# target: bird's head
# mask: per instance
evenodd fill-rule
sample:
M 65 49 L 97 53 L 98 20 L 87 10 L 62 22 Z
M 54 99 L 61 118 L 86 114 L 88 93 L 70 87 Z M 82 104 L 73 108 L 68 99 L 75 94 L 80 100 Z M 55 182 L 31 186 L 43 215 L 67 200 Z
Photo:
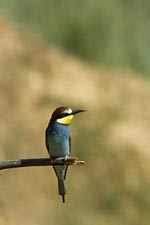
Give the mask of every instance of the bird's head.
M 73 109 L 63 106 L 61 107 L 56 108 L 52 114 L 50 122 L 54 122 L 55 121 L 61 124 L 68 125 L 70 124 L 75 114 L 77 114 L 81 112 L 85 112 L 87 110 L 80 110 L 82 109 L 75 110 L 71 110 Z

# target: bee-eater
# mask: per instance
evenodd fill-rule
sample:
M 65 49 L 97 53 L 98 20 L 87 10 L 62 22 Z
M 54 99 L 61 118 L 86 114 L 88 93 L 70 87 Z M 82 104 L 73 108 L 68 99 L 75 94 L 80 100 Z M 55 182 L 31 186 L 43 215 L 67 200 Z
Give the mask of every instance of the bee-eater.
M 55 158 L 64 157 L 65 160 L 65 158 L 70 156 L 71 146 L 70 128 L 70 124 L 75 114 L 86 111 L 87 110 L 73 110 L 70 108 L 63 106 L 55 109 L 55 110 L 52 114 L 50 121 L 46 130 L 46 146 L 52 160 L 57 159 Z M 59 195 L 63 196 L 62 197 L 62 201 L 65 202 L 65 197 L 66 191 L 64 181 L 65 180 L 68 166 L 66 165 L 55 165 L 53 167 L 55 171 L 58 181 L 58 189 Z

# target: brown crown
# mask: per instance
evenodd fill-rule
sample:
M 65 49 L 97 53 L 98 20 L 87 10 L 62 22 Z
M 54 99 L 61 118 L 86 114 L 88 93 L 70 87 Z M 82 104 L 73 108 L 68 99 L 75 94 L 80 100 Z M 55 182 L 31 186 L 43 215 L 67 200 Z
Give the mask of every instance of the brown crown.
M 52 114 L 50 122 L 51 121 L 56 121 L 59 117 L 60 114 L 67 109 L 69 108 L 65 106 L 61 106 L 61 107 L 56 108 Z

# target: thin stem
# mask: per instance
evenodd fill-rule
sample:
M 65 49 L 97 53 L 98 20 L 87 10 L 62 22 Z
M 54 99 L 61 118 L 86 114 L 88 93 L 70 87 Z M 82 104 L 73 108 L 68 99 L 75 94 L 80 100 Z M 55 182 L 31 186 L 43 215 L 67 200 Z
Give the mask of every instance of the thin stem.
M 77 158 L 71 157 L 70 157 L 66 159 L 64 158 L 57 158 L 56 160 L 52 160 L 49 158 L 41 158 L 25 159 L 10 160 L 4 161 L 0 161 L 0 170 L 15 168 L 24 167 L 40 166 L 44 166 L 61 165 L 65 165 L 63 164 L 70 165 L 82 165 L 86 163 L 83 161 L 78 161 Z

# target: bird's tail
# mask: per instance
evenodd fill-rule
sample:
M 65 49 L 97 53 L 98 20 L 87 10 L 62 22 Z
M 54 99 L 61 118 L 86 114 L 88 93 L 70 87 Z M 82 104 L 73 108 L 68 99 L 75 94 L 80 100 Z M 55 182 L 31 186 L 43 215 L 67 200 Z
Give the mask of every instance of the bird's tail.
M 65 197 L 66 191 L 64 181 L 63 179 L 59 179 L 58 177 L 58 186 L 59 196 L 60 194 L 62 196 L 62 200 L 64 204 L 65 202 Z

